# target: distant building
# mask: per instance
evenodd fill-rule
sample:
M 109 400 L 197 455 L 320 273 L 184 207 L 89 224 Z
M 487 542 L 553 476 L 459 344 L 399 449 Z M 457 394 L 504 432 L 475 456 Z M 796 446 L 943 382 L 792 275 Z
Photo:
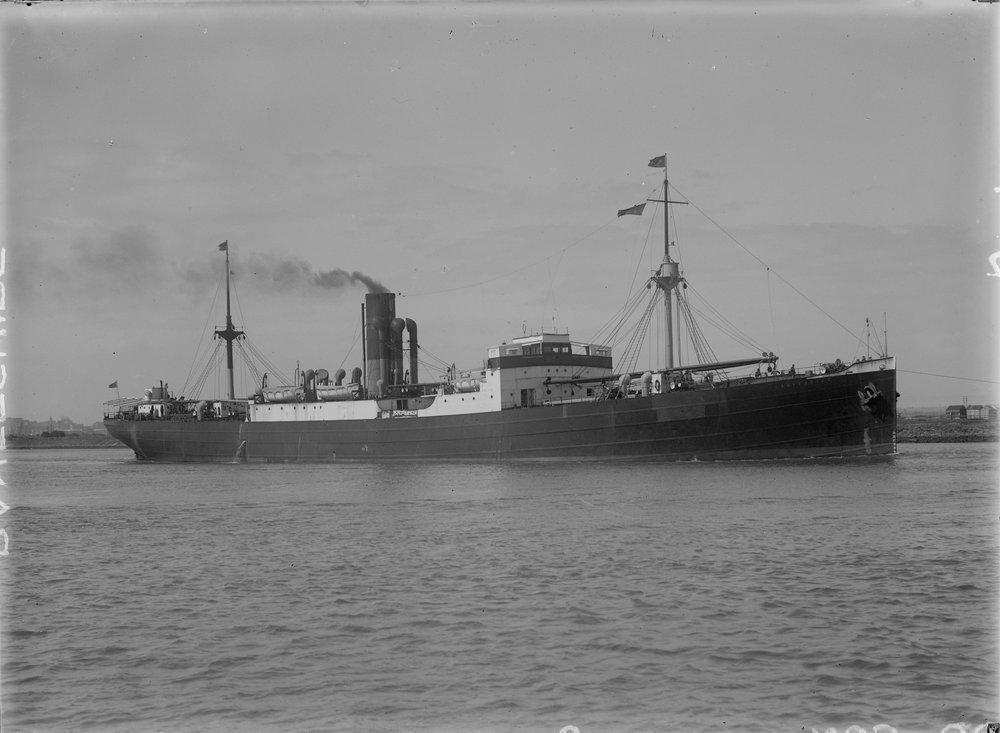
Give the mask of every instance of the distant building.
M 946 409 L 946 417 L 953 419 L 965 419 L 968 417 L 966 405 L 949 405 Z
M 971 420 L 981 420 L 996 419 L 997 415 L 997 407 L 990 405 L 982 405 L 977 404 L 967 406 L 967 418 Z

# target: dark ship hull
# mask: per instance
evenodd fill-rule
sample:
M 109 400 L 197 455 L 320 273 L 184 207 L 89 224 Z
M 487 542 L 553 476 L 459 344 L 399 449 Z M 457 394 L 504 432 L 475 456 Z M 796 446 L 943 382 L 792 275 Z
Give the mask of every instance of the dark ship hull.
M 767 377 L 647 396 L 575 402 L 454 415 L 422 416 L 391 414 L 373 419 L 257 422 L 243 419 L 198 420 L 184 415 L 158 420 L 106 419 L 107 432 L 135 451 L 137 459 L 160 461 L 334 462 L 340 460 L 494 460 L 564 458 L 657 458 L 671 460 L 720 460 L 882 455 L 895 453 L 896 374 L 889 361 L 888 367 L 817 375 Z

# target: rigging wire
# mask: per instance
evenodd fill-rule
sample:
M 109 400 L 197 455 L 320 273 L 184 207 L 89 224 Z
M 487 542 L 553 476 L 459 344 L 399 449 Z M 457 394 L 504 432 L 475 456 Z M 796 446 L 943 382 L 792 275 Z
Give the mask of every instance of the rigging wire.
M 246 392 L 247 378 L 247 374 L 249 362 L 246 356 L 245 349 L 241 342 L 237 342 L 237 351 L 239 351 L 240 357 L 240 364 L 241 394 Z
M 631 336 L 622 357 L 622 361 L 626 366 L 622 373 L 634 371 L 640 355 L 644 341 L 649 330 L 648 326 L 659 297 L 659 290 L 649 300 L 636 326 L 631 332 Z
M 766 278 L 768 294 L 769 315 L 771 328 L 771 338 L 772 342 L 776 342 L 776 333 L 774 319 L 774 313 L 770 275 L 771 271 L 770 267 L 766 267 Z
M 243 338 L 248 341 L 249 351 L 270 372 L 279 377 L 281 381 L 286 383 L 290 382 L 289 378 L 284 373 L 277 369 L 269 359 L 264 355 L 263 350 L 250 342 L 245 333 Z M 245 328 L 246 319 L 243 313 L 239 296 L 234 282 L 233 284 L 232 291 L 235 297 L 241 320 Z
M 621 336 L 625 337 L 625 344 L 620 361 L 624 364 L 628 364 L 631 360 L 632 351 L 639 338 L 645 339 L 644 331 L 655 302 L 658 297 L 658 291 L 645 304 L 634 324 L 625 329 L 627 318 L 618 324 L 612 336 L 611 345 L 618 345 Z
M 627 313 L 633 309 L 638 301 L 646 296 L 641 290 L 633 293 L 630 299 L 603 324 L 599 328 L 589 340 L 590 343 L 601 343 L 603 338 L 602 334 L 614 324 L 618 322 L 623 318 L 627 317 Z
M 638 258 L 636 260 L 636 267 L 631 281 L 626 299 L 631 296 L 640 267 L 647 248 L 651 239 L 653 226 L 655 222 L 655 215 L 658 208 L 658 203 L 654 202 L 653 214 L 649 218 L 649 224 L 643 246 Z
M 878 334 L 877 330 L 873 331 L 871 329 L 872 324 L 870 318 L 866 318 L 866 326 L 871 334 L 874 335 L 876 345 L 878 349 L 877 353 L 881 355 L 886 355 L 886 350 Z
M 972 378 L 949 375 L 902 369 L 896 369 L 897 372 L 944 378 L 963 381 L 993 384 L 1000 384 L 1000 381 L 976 378 Z
M 614 349 L 624 340 L 626 353 L 635 336 L 634 332 L 636 329 L 648 326 L 647 310 L 650 308 L 648 303 L 640 312 L 634 324 L 624 329 L 625 323 L 622 324 L 623 327 L 616 332 L 609 345 Z
M 537 266 L 549 260 L 557 254 L 561 254 L 589 239 L 616 221 L 617 217 L 599 226 L 593 230 L 567 245 L 557 252 L 553 253 L 548 256 L 524 265 L 515 269 L 478 282 L 435 291 L 408 293 L 399 293 L 400 297 L 417 297 L 449 293 L 491 283 L 509 276 Z
M 676 247 L 678 264 L 682 259 L 681 254 L 679 230 L 675 213 L 673 208 L 669 208 L 672 230 L 674 234 L 674 242 L 671 243 Z M 664 195 L 664 201 L 668 200 L 668 196 Z
M 451 365 L 427 351 L 419 342 L 417 346 L 418 351 L 417 364 L 422 367 L 431 372 L 443 368 L 450 369 Z M 406 356 L 409 350 L 407 346 L 402 346 L 397 350 L 393 344 L 389 344 L 389 349 L 393 360 L 400 359 Z M 422 352 L 441 362 L 439 363 L 433 363 L 421 358 Z M 404 361 L 404 371 L 408 366 Z
M 287 385 L 291 383 L 291 379 L 279 369 L 267 358 L 256 344 L 248 338 L 244 337 L 248 350 L 261 365 L 270 373 L 279 379 L 279 381 Z
M 354 335 L 348 351 L 344 356 L 338 367 L 338 371 L 343 368 L 344 365 L 353 352 L 355 346 L 357 342 L 360 331 L 360 322 L 356 322 Z
M 418 344 L 418 354 L 423 354 L 439 363 L 432 365 L 436 367 L 442 366 L 446 367 L 450 367 L 451 363 L 446 361 L 429 350 L 422 344 Z M 432 366 L 430 363 L 424 362 L 428 366 Z
M 418 343 L 418 363 L 431 372 L 441 370 L 449 373 L 452 369 L 452 363 L 446 361 L 429 350 L 423 345 Z M 472 371 L 472 369 L 461 369 L 460 371 L 456 365 L 455 372 L 462 371 Z M 435 361 L 429 361 L 420 358 L 421 354 Z M 456 375 L 452 374 L 453 378 Z
M 618 337 L 626 323 L 632 316 L 635 311 L 647 295 L 641 291 L 637 291 L 630 304 L 627 311 L 622 315 L 612 329 L 600 339 L 612 347 L 618 343 Z M 654 292 L 653 299 L 657 297 Z
M 756 351 L 768 351 L 765 347 L 743 331 L 730 320 L 692 286 L 688 285 L 688 289 L 694 297 L 710 311 L 710 315 L 695 307 L 695 312 L 702 318 L 710 323 L 741 345 L 749 347 Z
M 674 242 L 676 253 L 676 260 L 678 264 L 678 273 L 681 278 L 680 283 L 687 287 L 686 280 L 684 276 L 683 259 L 680 244 L 679 228 L 674 208 L 668 204 L 669 198 L 668 191 L 664 192 L 665 212 L 669 212 L 674 234 Z M 683 352 L 684 340 L 681 333 L 680 321 L 683 315 L 688 330 L 688 334 L 694 347 L 694 337 L 691 332 L 691 327 L 688 323 L 691 315 L 689 310 L 685 316 L 681 301 L 682 291 L 677 289 L 677 296 L 680 312 L 677 318 L 677 354 L 679 363 L 683 365 Z M 698 358 L 698 352 L 695 348 L 695 358 Z M 667 242 L 667 253 L 671 242 Z
M 779 273 L 773 270 L 770 265 L 760 258 L 713 218 L 686 195 L 674 186 L 675 191 L 686 199 L 688 203 L 698 211 L 710 222 L 761 265 L 773 272 L 776 277 L 841 328 L 859 342 L 864 343 L 862 339 Z
M 248 354 L 247 349 L 242 340 L 236 341 L 242 357 L 241 361 L 245 370 L 248 368 L 255 382 L 255 390 L 262 382 L 263 375 L 257 367 L 250 355 Z
M 240 321 L 245 327 L 247 322 L 245 317 L 242 311 L 241 303 L 239 298 L 238 291 L 235 284 L 235 277 L 234 275 L 232 285 L 232 291 L 237 303 L 237 306 L 240 317 Z
M 766 352 L 767 350 L 750 341 L 740 338 L 738 334 L 733 333 L 726 328 L 724 324 L 716 322 L 709 314 L 692 305 L 690 307 L 693 314 L 703 321 L 708 323 L 716 328 L 725 335 L 730 337 L 734 341 L 744 347 L 757 352 Z M 696 320 L 694 325 L 697 326 L 700 338 L 706 345 L 708 342 Z
M 206 382 L 215 369 L 216 364 L 219 360 L 219 356 L 221 351 L 221 341 L 215 341 L 215 347 L 204 366 L 199 376 L 192 386 L 191 391 L 192 396 L 196 398 L 200 396 Z
M 185 389 L 182 391 L 187 394 L 192 398 L 197 398 L 200 396 L 203 382 L 206 377 L 206 373 L 210 366 L 214 364 L 215 354 L 218 348 L 218 343 L 216 342 L 214 351 L 210 352 L 198 375 L 191 384 L 185 384 Z
M 691 304 L 684 290 L 677 294 L 680 305 L 696 355 L 700 363 L 715 362 L 719 360 L 697 321 L 693 316 Z
M 202 331 L 196 346 L 196 350 L 180 393 L 184 395 L 196 365 L 200 362 L 200 356 L 205 339 L 205 335 L 212 318 L 217 300 L 222 287 L 223 280 L 219 279 Z
M 707 311 L 693 305 L 685 290 L 677 289 L 678 317 L 678 335 L 681 340 L 680 322 L 682 319 L 699 364 L 718 360 L 695 315 L 703 319 L 742 346 L 760 352 L 767 352 L 766 348 L 725 316 L 697 290 L 689 286 L 692 296 L 698 300 Z M 642 310 L 638 319 L 633 320 L 642 295 L 641 290 L 638 297 L 632 297 L 639 268 L 644 254 L 649 245 L 655 220 L 656 201 L 654 204 L 654 215 L 650 219 L 641 253 L 629 287 L 629 296 L 622 308 L 598 329 L 590 341 L 619 345 L 623 331 L 632 334 L 627 340 L 622 360 L 625 365 L 638 360 L 637 348 L 641 350 L 645 333 L 637 339 L 636 330 L 648 331 L 652 318 L 652 313 L 656 312 L 653 304 L 659 297 L 659 289 L 654 290 L 649 304 Z M 770 286 L 770 266 L 751 252 L 697 205 L 692 203 L 698 211 L 764 266 L 767 273 L 769 300 L 773 336 L 773 303 Z M 676 217 L 672 209 L 665 205 L 663 215 L 672 218 L 675 233 L 679 231 Z M 681 248 L 674 240 L 676 257 L 679 267 L 682 263 Z M 674 187 L 670 187 L 679 195 L 690 201 L 685 195 Z M 646 288 L 650 289 L 650 280 L 646 280 Z M 794 289 L 793 285 L 783 278 L 784 282 Z M 661 186 L 657 191 L 664 191 L 665 187 Z M 665 193 L 664 201 L 670 196 Z M 625 328 L 631 323 L 631 328 Z
M 650 295 L 642 290 L 637 290 L 631 297 L 606 323 L 601 326 L 591 339 L 591 343 L 609 339 L 620 328 L 622 320 L 627 319 L 637 306 L 642 301 Z M 647 280 L 645 291 L 650 290 L 650 282 L 651 281 Z
M 639 305 L 648 295 L 641 290 L 633 292 L 628 301 L 607 321 L 600 327 L 587 342 L 613 348 L 618 342 L 618 336 Z M 572 374 L 572 378 L 578 378 L 586 368 L 582 367 Z
M 214 368 L 221 366 L 219 362 L 222 341 L 213 339 L 216 347 L 207 357 L 202 369 L 192 384 L 191 379 L 196 366 L 202 357 L 202 344 L 222 289 L 224 278 L 220 278 L 203 328 L 198 347 L 184 383 L 181 393 L 186 394 L 190 386 L 192 395 L 199 396 Z M 258 384 L 262 379 L 262 373 L 257 363 L 284 382 L 289 382 L 288 377 L 279 370 L 273 364 L 253 342 L 244 334 L 242 339 L 235 340 L 242 360 L 240 375 L 245 389 L 248 368 Z M 235 298 L 240 321 L 245 324 L 246 320 L 239 294 L 234 281 L 231 279 L 231 291 Z M 217 373 L 217 389 L 219 377 Z
M 551 259 L 546 259 L 546 266 L 549 282 L 549 291 L 547 299 L 551 301 L 553 314 L 553 328 L 556 329 L 557 327 L 556 323 L 558 318 L 558 307 L 556 304 L 555 290 L 554 286 L 555 278 L 564 256 L 565 256 L 565 248 L 560 253 L 554 269 L 551 266 Z

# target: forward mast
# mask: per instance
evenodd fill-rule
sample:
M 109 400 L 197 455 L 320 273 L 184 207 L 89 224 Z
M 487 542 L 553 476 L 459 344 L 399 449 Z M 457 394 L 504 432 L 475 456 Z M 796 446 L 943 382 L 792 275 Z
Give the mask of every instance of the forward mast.
M 670 201 L 668 193 L 667 154 L 651 159 L 649 167 L 662 167 L 664 171 L 663 200 L 647 199 L 651 201 L 664 203 L 664 259 L 651 279 L 664 293 L 664 354 L 665 368 L 670 369 L 674 368 L 674 314 L 673 301 L 677 285 L 684 280 L 679 271 L 679 263 L 673 260 L 670 253 L 669 220 L 669 204 L 686 204 L 686 201 Z M 677 333 L 679 337 L 679 309 L 678 311 Z

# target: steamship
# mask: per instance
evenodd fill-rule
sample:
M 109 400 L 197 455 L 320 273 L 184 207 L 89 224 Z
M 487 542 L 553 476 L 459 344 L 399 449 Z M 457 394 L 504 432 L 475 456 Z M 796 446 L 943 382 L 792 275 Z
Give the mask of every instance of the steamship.
M 577 342 L 566 333 L 529 333 L 489 347 L 481 368 L 464 372 L 448 367 L 437 379 L 421 380 L 421 353 L 415 320 L 397 316 L 394 292 L 368 292 L 362 307 L 362 365 L 351 370 L 299 369 L 283 384 L 270 384 L 274 375 L 262 374 L 254 395 L 236 398 L 233 378 L 234 343 L 240 345 L 246 334 L 233 325 L 230 304 L 230 268 L 228 243 L 219 246 L 226 254 L 226 326 L 214 333 L 225 349 L 228 395 L 219 399 L 176 398 L 162 382 L 141 396 L 105 402 L 105 424 L 109 434 L 131 449 L 140 461 L 330 462 L 348 460 L 430 459 L 500 460 L 544 458 L 655 458 L 673 460 L 767 459 L 889 455 L 895 453 L 897 379 L 894 358 L 885 353 L 844 362 L 837 360 L 803 369 L 778 369 L 776 355 L 765 350 L 743 359 L 714 361 L 690 315 L 685 278 L 670 252 L 669 209 L 670 199 L 665 155 L 648 164 L 664 168 L 662 199 L 664 214 L 664 257 L 645 285 L 650 298 L 637 320 L 647 330 L 654 307 L 663 309 L 663 364 L 659 368 L 635 369 L 639 340 L 632 339 L 616 363 L 608 341 Z M 696 363 L 674 364 L 682 313 L 698 355 Z M 618 212 L 641 215 L 645 203 Z

